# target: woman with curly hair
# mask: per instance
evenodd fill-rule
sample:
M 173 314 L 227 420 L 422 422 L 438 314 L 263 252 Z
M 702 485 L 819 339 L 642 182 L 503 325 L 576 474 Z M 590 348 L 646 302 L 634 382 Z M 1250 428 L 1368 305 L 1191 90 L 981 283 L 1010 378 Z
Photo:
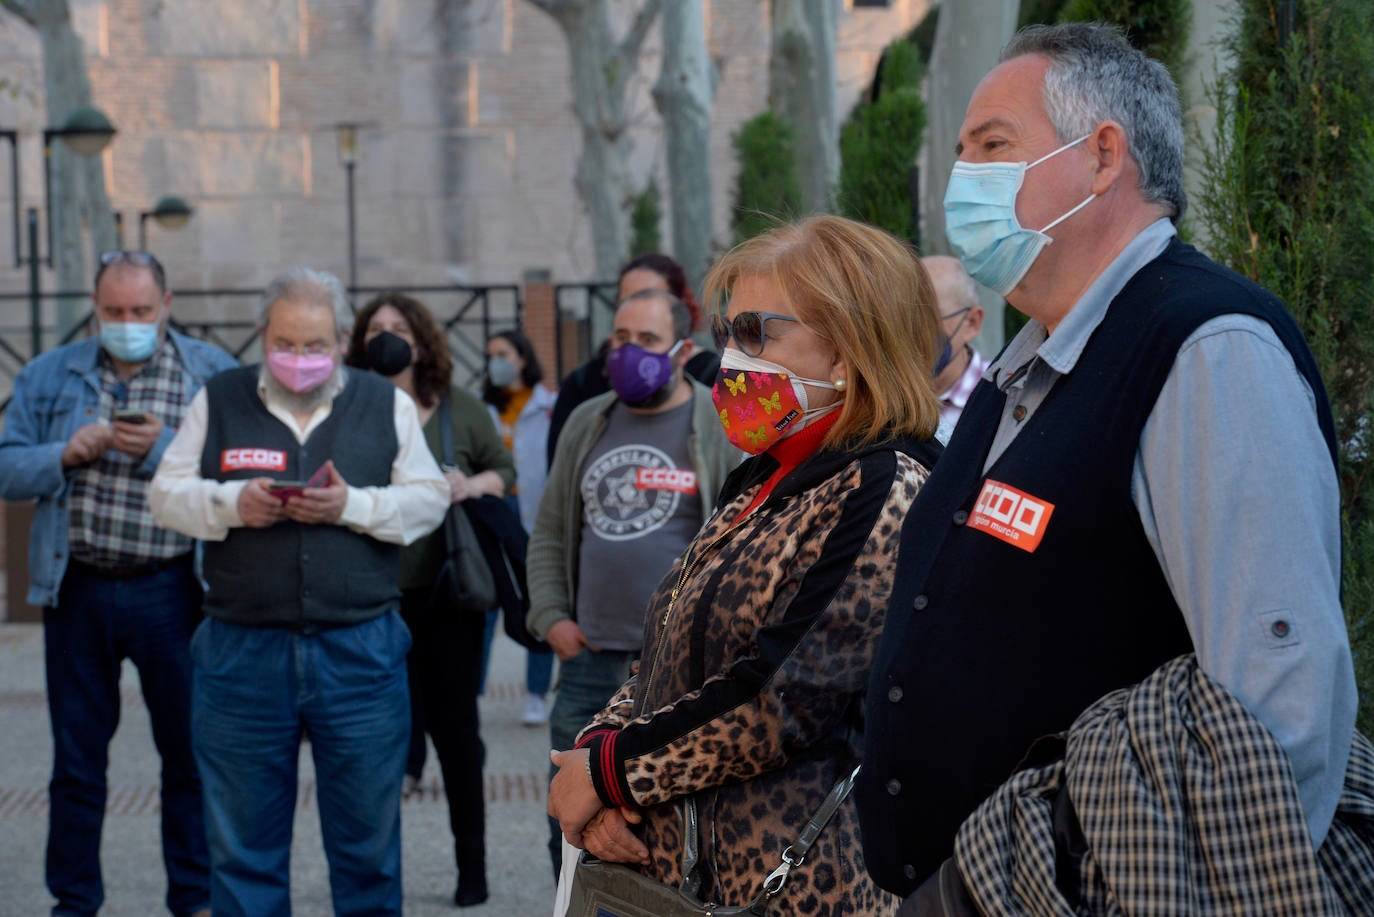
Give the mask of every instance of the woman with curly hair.
M 431 590 L 443 561 L 443 536 L 438 531 L 405 548 L 400 576 L 402 615 L 414 637 L 408 662 L 412 716 L 411 754 L 407 763 L 406 796 L 414 792 L 423 768 L 426 731 L 434 742 L 448 799 L 458 877 L 454 900 L 460 908 L 481 903 L 488 898 L 485 870 L 483 762 L 477 703 L 482 666 L 483 615 L 463 614 L 440 604 Z M 481 401 L 451 384 L 452 362 L 442 331 L 427 308 L 416 299 L 394 292 L 379 295 L 358 312 L 346 359 L 348 365 L 375 370 L 414 398 L 428 446 L 444 468 L 453 503 L 483 495 L 503 496 L 515 483 L 514 465 Z M 451 460 L 444 455 L 440 411 L 448 411 L 453 449 Z

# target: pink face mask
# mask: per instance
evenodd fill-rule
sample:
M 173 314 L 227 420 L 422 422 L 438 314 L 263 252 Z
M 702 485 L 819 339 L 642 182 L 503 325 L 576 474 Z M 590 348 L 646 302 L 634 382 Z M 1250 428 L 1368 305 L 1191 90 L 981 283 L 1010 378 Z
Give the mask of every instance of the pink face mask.
M 335 367 L 334 358 L 327 354 L 297 354 L 287 351 L 278 352 L 274 351 L 267 354 L 267 366 L 273 377 L 285 387 L 296 393 L 308 392 L 324 384 L 331 376 Z

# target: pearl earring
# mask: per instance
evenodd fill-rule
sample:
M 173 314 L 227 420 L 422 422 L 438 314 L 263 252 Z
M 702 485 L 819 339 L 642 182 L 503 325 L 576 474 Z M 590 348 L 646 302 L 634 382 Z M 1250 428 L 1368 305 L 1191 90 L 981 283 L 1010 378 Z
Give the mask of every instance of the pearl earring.
M 844 391 L 846 387 L 846 380 L 842 379 L 836 379 L 833 384 L 836 391 Z

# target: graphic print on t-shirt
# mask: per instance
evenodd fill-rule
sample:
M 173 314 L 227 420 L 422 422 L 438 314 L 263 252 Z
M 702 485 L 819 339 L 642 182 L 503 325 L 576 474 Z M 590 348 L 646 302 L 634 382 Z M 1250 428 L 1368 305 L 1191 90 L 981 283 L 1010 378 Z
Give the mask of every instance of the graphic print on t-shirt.
M 690 469 L 679 469 L 665 452 L 654 447 L 638 444 L 617 447 L 596 458 L 584 473 L 581 486 L 586 523 L 598 537 L 610 541 L 624 541 L 641 537 L 660 528 L 676 511 L 680 501 L 697 493 L 696 473 Z

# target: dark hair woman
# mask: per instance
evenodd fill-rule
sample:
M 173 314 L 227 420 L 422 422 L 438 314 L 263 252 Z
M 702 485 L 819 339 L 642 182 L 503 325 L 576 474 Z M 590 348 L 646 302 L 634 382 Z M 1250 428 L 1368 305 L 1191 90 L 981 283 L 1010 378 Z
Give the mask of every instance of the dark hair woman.
M 402 615 L 414 637 L 408 663 L 412 710 L 411 753 L 407 763 L 406 792 L 413 792 L 423 772 L 426 731 L 433 741 L 443 775 L 458 872 L 454 903 L 463 908 L 488 899 L 485 869 L 483 747 L 479 732 L 477 700 L 482 667 L 483 617 L 461 614 L 435 604 L 431 589 L 442 562 L 443 538 L 436 532 L 406 547 L 400 577 Z M 400 293 L 382 293 L 358 312 L 346 357 L 347 365 L 374 370 L 414 397 L 428 446 L 445 470 L 453 502 L 488 494 L 501 497 L 515 483 L 514 465 L 479 399 L 451 384 L 452 363 L 443 333 L 427 308 L 417 300 Z M 453 452 L 451 460 L 443 454 L 440 409 L 449 411 Z

